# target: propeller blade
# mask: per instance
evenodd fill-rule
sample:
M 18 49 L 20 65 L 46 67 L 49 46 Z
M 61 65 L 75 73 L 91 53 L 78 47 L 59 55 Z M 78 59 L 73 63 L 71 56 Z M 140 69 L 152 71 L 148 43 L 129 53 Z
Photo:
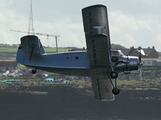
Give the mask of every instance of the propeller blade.
M 139 47 L 137 51 L 139 52 L 139 57 L 138 55 L 139 59 L 139 66 L 140 76 L 140 80 L 142 80 L 142 65 L 143 65 L 141 61 L 142 54 L 144 57 L 145 55 L 145 53 L 141 47 L 140 48 Z
M 141 52 L 139 52 L 139 65 L 141 62 Z
M 143 55 L 145 55 L 145 51 L 144 53 L 143 49 L 140 49 L 140 53 Z
M 137 52 L 138 50 L 139 54 L 139 57 L 138 55 L 139 59 L 139 61 L 140 67 L 142 65 L 141 60 L 141 55 L 143 55 L 144 57 L 145 53 L 144 50 L 142 48 L 138 48 Z

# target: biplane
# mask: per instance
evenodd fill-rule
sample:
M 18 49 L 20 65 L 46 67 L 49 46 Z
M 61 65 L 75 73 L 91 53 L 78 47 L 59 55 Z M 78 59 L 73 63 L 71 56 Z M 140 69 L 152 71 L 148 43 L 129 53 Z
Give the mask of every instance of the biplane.
M 91 82 L 94 94 L 96 100 L 103 101 L 111 101 L 115 99 L 115 95 L 119 94 L 120 90 L 117 87 L 117 81 L 118 73 L 122 72 L 125 74 L 130 74 L 130 72 L 134 70 L 138 70 L 141 65 L 141 54 L 140 57 L 134 56 L 126 56 L 119 50 L 111 50 L 111 46 L 109 28 L 107 12 L 106 6 L 102 5 L 94 5 L 82 9 L 83 24 L 84 28 L 86 43 L 87 47 L 87 51 L 79 51 L 55 53 L 46 53 L 43 47 L 41 42 L 37 36 L 33 35 L 29 35 L 21 37 L 21 43 L 18 49 L 16 61 L 19 63 L 32 68 L 32 73 L 35 74 L 37 69 L 62 74 L 78 76 L 87 76 L 91 78 Z M 141 53 L 142 50 L 137 50 Z

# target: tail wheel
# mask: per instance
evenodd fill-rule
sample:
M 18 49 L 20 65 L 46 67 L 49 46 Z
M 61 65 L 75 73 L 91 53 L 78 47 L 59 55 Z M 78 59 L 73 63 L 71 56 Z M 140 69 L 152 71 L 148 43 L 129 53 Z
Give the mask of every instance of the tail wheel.
M 120 92 L 121 91 L 117 88 L 114 88 L 113 87 L 112 92 L 114 95 L 118 95 Z
M 36 69 L 34 69 L 31 71 L 33 75 L 34 74 L 36 73 Z
M 113 71 L 110 73 L 110 77 L 113 79 L 116 79 L 118 77 L 118 73 Z

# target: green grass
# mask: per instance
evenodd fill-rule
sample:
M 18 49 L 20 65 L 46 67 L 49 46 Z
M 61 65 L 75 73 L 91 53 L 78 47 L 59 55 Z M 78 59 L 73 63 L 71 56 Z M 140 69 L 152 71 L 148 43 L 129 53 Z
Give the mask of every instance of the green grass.
M 61 85 L 72 85 L 83 88 L 84 87 L 91 87 L 91 82 L 87 82 L 84 80 L 69 80 L 70 84 L 67 84 L 55 81 L 53 82 L 45 82 L 45 81 L 40 79 L 40 78 L 33 77 L 31 78 L 18 78 L 21 80 L 20 85 L 20 86 L 29 87 L 40 86 L 44 86 Z M 139 81 L 134 79 L 132 80 L 118 80 L 117 83 L 118 88 L 123 89 L 128 89 L 145 88 L 156 88 L 161 89 L 161 84 L 160 84 L 157 82 L 159 81 L 154 79 L 148 82 Z M 16 86 L 17 85 L 13 82 L 11 86 L 8 85 L 10 84 L 2 84 L 2 80 L 3 80 L 1 77 L 0 84 L 0 89 L 3 90 L 15 90 Z M 31 93 L 32 94 L 47 94 L 47 92 L 45 91 L 34 91 L 36 90 L 32 91 L 28 90 L 27 92 Z M 90 90 L 86 92 L 91 92 L 91 90 Z M 9 78 L 8 79 L 12 79 L 10 78 Z M 25 80 L 28 79 L 27 81 Z M 6 79 L 8 78 L 4 78 Z
M 118 80 L 117 83 L 118 87 L 123 88 L 161 88 L 161 84 L 159 84 L 157 79 L 147 80 L 147 82 L 143 81 L 139 81 L 134 79 L 132 80 L 127 81 L 129 80 Z
M 56 52 L 56 48 L 55 47 L 53 48 L 44 48 L 46 53 L 49 53 Z M 69 48 L 58 48 L 58 52 L 65 52 L 69 51 Z
M 1 54 L 0 59 L 3 60 L 3 59 L 6 60 L 15 60 L 16 59 L 16 55 L 18 48 L 12 47 L 0 47 L 0 56 Z M 46 53 L 55 53 L 56 52 L 56 48 L 52 47 L 54 48 L 51 48 L 47 47 L 49 48 L 44 48 Z M 58 52 L 65 52 L 69 51 L 70 48 L 64 47 L 65 48 L 62 47 L 60 48 L 58 48 Z
M 74 85 L 82 86 L 91 87 L 91 82 L 87 82 L 84 80 L 70 80 L 70 84 L 76 84 Z
M 18 48 L 12 47 L 0 47 L 0 53 L 16 53 Z M 43 48 L 46 50 L 44 51 L 48 53 L 49 51 L 49 53 L 54 52 L 56 52 L 56 48 L 54 46 L 53 48 L 49 47 L 47 48 Z M 58 52 L 66 52 L 71 48 L 62 47 L 60 48 L 58 48 Z
M 38 91 L 27 91 L 28 93 L 33 94 L 46 95 L 47 95 L 48 92 Z
M 16 53 L 18 48 L 10 47 L 0 47 L 0 53 Z
M 129 80 L 131 81 L 125 80 L 118 80 L 117 83 L 118 86 L 135 86 L 136 84 L 136 80 Z

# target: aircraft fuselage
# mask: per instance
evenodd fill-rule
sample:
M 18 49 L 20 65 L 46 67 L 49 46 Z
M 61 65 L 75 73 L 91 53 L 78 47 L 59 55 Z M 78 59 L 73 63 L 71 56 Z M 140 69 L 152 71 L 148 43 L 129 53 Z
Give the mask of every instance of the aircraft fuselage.
M 94 67 L 90 68 L 90 65 L 88 57 L 88 53 L 85 51 L 77 51 L 75 52 L 56 53 L 49 54 L 45 53 L 46 54 L 36 55 L 32 55 L 34 56 L 30 59 L 32 60 L 26 58 L 29 58 L 25 55 L 24 54 L 24 59 L 21 60 L 21 64 L 23 64 L 29 67 L 31 67 L 37 69 L 43 70 L 51 72 L 59 73 L 60 74 L 75 75 L 86 76 L 90 76 L 99 73 L 99 71 L 104 71 L 103 75 L 104 74 L 107 74 L 109 71 L 106 67 L 102 66 L 96 68 Z M 112 55 L 111 58 L 115 57 L 119 58 L 115 62 L 111 61 L 111 65 L 112 67 L 115 66 L 114 70 L 118 72 L 130 73 L 133 70 L 138 70 L 138 58 L 133 56 L 128 56 L 117 54 L 119 55 Z M 118 65 L 114 66 L 116 65 L 118 61 L 122 61 Z M 113 52 L 112 50 L 111 54 Z

